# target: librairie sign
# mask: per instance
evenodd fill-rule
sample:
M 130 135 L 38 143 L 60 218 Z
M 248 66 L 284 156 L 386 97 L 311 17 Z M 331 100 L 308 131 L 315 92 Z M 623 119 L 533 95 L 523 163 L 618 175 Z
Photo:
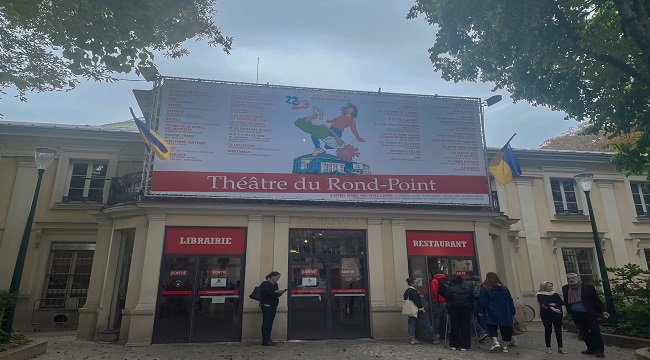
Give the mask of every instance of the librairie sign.
M 469 232 L 444 232 L 422 231 L 407 231 L 406 235 L 407 243 L 407 252 L 409 256 L 439 256 L 462 257 L 475 257 L 474 246 L 473 233 Z
M 245 246 L 246 228 L 201 227 L 168 227 L 166 231 L 165 254 L 223 254 L 240 255 L 245 253 Z
M 181 195 L 279 199 L 486 205 L 490 204 L 480 114 L 480 99 L 328 90 L 170 78 L 162 78 L 157 99 L 159 108 L 158 133 L 172 146 L 171 161 L 153 161 L 151 186 L 147 188 L 147 195 Z

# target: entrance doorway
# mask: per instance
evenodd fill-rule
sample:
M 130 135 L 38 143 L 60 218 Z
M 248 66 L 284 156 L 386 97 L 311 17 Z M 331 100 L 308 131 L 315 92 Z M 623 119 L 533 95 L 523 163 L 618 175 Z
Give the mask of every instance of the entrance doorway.
M 153 339 L 154 343 L 210 342 L 241 341 L 241 332 L 242 286 L 243 282 L 245 229 L 221 228 L 168 228 L 164 255 L 161 268 L 160 286 Z
M 422 302 L 429 315 L 434 314 L 434 303 L 430 289 L 430 282 L 436 274 L 445 274 L 449 280 L 454 275 L 468 276 L 472 273 L 479 274 L 478 266 L 474 246 L 473 233 L 429 232 L 407 231 L 407 247 L 409 270 L 409 276 L 416 278 L 416 287 L 422 297 Z M 425 330 L 418 326 L 417 337 L 426 338 Z M 435 330 L 439 332 L 440 328 Z
M 289 339 L 323 339 L 366 338 L 370 337 L 366 239 L 366 232 L 359 230 L 301 230 L 295 229 L 290 231 L 289 282 L 289 294 L 288 335 Z

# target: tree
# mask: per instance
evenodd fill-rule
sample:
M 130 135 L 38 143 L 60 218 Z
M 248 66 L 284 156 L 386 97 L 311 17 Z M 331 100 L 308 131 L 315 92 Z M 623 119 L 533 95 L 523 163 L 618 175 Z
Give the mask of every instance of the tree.
M 437 27 L 435 44 L 429 50 L 434 69 L 447 81 L 489 81 L 495 83 L 495 89 L 505 89 L 511 93 L 514 101 L 525 100 L 534 105 L 546 105 L 552 109 L 566 112 L 569 118 L 588 121 L 593 134 L 601 132 L 611 138 L 619 138 L 623 135 L 633 133 L 632 141 L 613 142 L 612 147 L 618 152 L 613 159 L 619 169 L 629 174 L 647 173 L 648 158 L 642 155 L 650 152 L 650 19 L 649 14 L 650 0 L 563 0 L 547 1 L 525 0 L 417 0 L 406 18 L 414 18 L 423 13 L 428 22 Z
M 190 53 L 181 44 L 188 39 L 205 40 L 211 46 L 221 46 L 226 53 L 231 51 L 232 38 L 223 35 L 212 19 L 216 0 L 117 0 L 105 1 L 87 0 L 65 1 L 21 0 L 0 0 L 0 91 L 12 86 L 16 89 L 21 100 L 26 101 L 26 91 L 72 90 L 81 78 L 113 82 L 112 74 L 132 72 L 150 79 L 157 74 L 153 51 L 162 51 L 165 57 L 178 58 Z

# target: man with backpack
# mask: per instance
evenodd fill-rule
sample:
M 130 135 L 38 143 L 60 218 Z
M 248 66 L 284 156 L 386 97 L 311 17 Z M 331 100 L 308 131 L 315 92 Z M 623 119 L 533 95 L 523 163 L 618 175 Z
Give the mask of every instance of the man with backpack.
M 473 289 L 473 300 L 472 315 L 474 319 L 474 325 L 478 341 L 482 343 L 488 336 L 485 324 L 484 316 L 478 312 L 478 301 L 481 289 L 481 285 L 482 283 L 479 276 L 471 271 L 467 273 L 468 278 L 465 282 L 465 284 Z
M 440 339 L 445 339 L 446 335 L 447 317 L 447 310 L 445 294 L 447 289 L 448 279 L 446 275 L 442 273 L 436 273 L 430 283 L 430 287 L 432 306 L 432 320 L 433 326 Z
M 460 349 L 461 350 L 469 350 L 471 346 L 470 323 L 471 325 L 471 314 L 474 303 L 473 287 L 468 286 L 460 275 L 456 275 L 452 279 L 451 283 L 446 293 L 447 304 L 450 320 L 450 334 L 449 345 L 452 350 Z

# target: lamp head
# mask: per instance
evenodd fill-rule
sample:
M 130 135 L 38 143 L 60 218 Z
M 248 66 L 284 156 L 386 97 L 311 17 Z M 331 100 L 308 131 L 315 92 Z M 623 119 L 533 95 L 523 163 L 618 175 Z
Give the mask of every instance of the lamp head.
M 36 166 L 38 170 L 46 170 L 50 166 L 56 155 L 56 150 L 48 148 L 35 148 L 35 160 Z
M 593 174 L 587 173 L 584 173 L 576 175 L 573 177 L 582 191 L 586 192 L 590 191 L 593 184 Z
M 485 100 L 485 103 L 488 107 L 493 105 L 501 101 L 502 99 L 502 95 L 495 95 Z

